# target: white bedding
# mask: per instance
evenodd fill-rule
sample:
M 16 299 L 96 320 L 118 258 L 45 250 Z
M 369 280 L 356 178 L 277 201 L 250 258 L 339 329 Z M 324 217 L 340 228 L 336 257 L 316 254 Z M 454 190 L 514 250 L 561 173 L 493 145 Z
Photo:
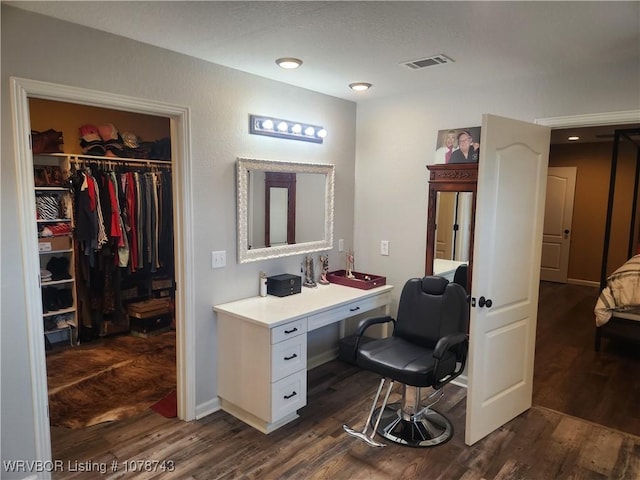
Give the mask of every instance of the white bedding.
M 608 277 L 606 286 L 602 291 L 596 303 L 594 310 L 597 326 L 601 326 L 605 324 L 610 320 L 614 313 L 618 316 L 618 312 L 626 313 L 625 318 L 636 319 L 633 312 L 640 307 L 640 255 L 636 255 L 630 259 Z

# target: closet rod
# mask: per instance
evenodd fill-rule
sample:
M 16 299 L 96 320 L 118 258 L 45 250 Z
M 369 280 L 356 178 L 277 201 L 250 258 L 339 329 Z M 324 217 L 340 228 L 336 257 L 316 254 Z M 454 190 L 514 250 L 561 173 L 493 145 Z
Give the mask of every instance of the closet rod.
M 169 168 L 173 168 L 170 161 L 155 160 L 139 159 L 116 157 L 81 156 L 70 155 L 70 161 L 76 165 L 89 163 L 108 164 L 115 166 L 151 166 Z

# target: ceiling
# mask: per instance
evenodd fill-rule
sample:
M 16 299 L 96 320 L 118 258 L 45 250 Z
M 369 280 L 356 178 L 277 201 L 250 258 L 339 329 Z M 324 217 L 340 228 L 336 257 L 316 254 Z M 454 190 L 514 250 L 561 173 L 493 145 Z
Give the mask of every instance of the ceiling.
M 609 65 L 636 63 L 640 67 L 640 2 L 510 2 L 340 1 L 324 2 L 162 1 L 158 2 L 128 1 L 75 2 L 71 1 L 2 1 L 10 5 L 129 38 L 246 72 L 355 102 L 439 88 L 443 85 L 472 89 L 497 81 L 514 80 L 590 68 L 605 68 Z M 454 62 L 413 70 L 402 64 L 435 55 L 446 55 Z M 283 70 L 274 63 L 279 57 L 298 57 L 305 63 L 298 70 Z M 352 92 L 347 84 L 358 81 L 373 83 L 373 87 L 367 92 Z M 603 137 L 589 136 L 592 141 L 602 141 Z

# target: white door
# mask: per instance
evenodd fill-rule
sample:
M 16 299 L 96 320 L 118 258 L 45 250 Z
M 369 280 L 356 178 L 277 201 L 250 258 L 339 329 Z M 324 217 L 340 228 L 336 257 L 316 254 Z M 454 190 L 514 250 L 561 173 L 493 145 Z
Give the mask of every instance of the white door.
M 474 246 L 468 383 L 465 443 L 471 445 L 527 409 L 531 406 L 541 251 L 550 132 L 550 128 L 485 114 L 482 122 Z
M 541 280 L 563 283 L 567 283 L 570 246 L 570 241 L 577 167 L 549 167 L 548 172 L 543 237 L 541 267 Z

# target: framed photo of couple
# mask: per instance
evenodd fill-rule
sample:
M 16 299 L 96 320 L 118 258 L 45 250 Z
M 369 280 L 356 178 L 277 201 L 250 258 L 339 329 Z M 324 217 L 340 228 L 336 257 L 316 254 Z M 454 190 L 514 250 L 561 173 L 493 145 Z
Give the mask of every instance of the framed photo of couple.
M 477 163 L 479 159 L 481 127 L 473 127 L 439 130 L 437 139 L 434 164 L 467 163 Z

